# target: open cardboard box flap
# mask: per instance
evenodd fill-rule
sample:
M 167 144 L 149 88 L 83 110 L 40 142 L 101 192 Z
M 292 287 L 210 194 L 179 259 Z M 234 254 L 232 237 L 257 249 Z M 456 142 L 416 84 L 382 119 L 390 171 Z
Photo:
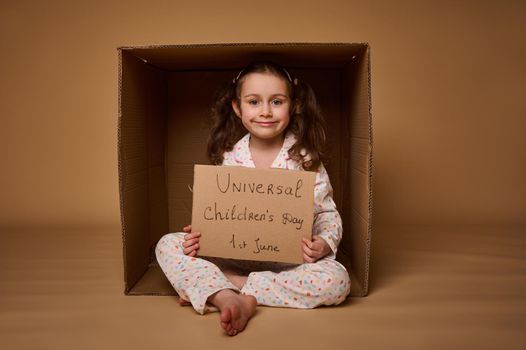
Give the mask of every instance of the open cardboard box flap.
M 205 154 L 208 131 L 211 125 L 210 111 L 217 88 L 226 81 L 230 80 L 253 59 L 270 59 L 282 64 L 295 76 L 308 82 L 313 87 L 327 123 L 327 147 L 330 158 L 326 166 L 334 191 L 334 199 L 343 221 L 344 232 L 337 259 L 346 266 L 351 278 L 351 296 L 365 296 L 368 292 L 372 207 L 372 130 L 369 45 L 364 43 L 273 43 L 239 44 L 174 45 L 119 48 L 119 108 L 118 141 L 120 197 L 123 244 L 125 295 L 174 295 L 175 291 L 158 266 L 154 252 L 157 241 L 166 233 L 181 231 L 183 227 L 191 222 L 192 195 L 188 187 L 192 185 L 194 164 L 209 164 Z

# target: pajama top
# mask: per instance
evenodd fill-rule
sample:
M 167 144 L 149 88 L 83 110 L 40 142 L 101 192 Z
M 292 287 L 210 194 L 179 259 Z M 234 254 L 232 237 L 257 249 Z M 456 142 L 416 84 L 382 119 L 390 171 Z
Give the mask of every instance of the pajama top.
M 314 188 L 314 208 L 313 235 L 320 235 L 333 251 L 328 255 L 334 259 L 337 249 L 342 237 L 342 221 L 332 197 L 333 191 L 328 174 L 323 164 L 320 164 L 316 177 Z M 255 168 L 255 165 L 252 159 L 249 147 L 250 133 L 248 133 L 236 143 L 231 151 L 225 152 L 223 156 L 224 159 L 222 165 L 229 166 L 241 166 Z M 293 146 L 296 141 L 295 137 L 291 132 L 287 132 L 282 147 L 277 156 L 271 165 L 271 168 L 275 168 L 295 170 L 303 170 L 301 164 L 289 157 L 288 150 Z

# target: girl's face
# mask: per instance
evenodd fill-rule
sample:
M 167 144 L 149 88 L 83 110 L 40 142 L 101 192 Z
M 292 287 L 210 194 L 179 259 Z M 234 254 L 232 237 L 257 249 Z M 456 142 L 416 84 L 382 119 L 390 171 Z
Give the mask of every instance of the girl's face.
M 281 78 L 269 73 L 249 73 L 243 78 L 239 101 L 232 101 L 232 106 L 237 116 L 241 119 L 242 123 L 254 138 L 267 142 L 282 140 L 284 131 L 288 125 L 290 120 L 290 116 L 289 111 L 291 103 L 289 94 L 286 82 Z

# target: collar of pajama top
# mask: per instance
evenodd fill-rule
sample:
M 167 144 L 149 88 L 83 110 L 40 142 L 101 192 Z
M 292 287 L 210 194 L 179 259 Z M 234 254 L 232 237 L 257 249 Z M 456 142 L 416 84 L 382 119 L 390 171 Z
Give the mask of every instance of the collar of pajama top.
M 234 165 L 255 168 L 255 165 L 253 161 L 249 147 L 250 133 L 248 133 L 236 143 L 231 151 L 225 153 L 223 165 Z M 292 169 L 299 170 L 297 162 L 292 161 L 289 156 L 288 151 L 294 144 L 296 140 L 295 136 L 290 132 L 287 132 L 281 149 L 271 165 L 270 168 Z

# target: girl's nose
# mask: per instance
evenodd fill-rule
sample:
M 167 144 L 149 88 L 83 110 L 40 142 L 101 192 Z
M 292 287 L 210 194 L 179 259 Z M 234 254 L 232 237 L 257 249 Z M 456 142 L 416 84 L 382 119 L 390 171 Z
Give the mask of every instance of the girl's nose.
M 272 115 L 270 106 L 267 104 L 263 104 L 262 111 L 261 110 L 261 115 L 267 117 L 271 117 Z

